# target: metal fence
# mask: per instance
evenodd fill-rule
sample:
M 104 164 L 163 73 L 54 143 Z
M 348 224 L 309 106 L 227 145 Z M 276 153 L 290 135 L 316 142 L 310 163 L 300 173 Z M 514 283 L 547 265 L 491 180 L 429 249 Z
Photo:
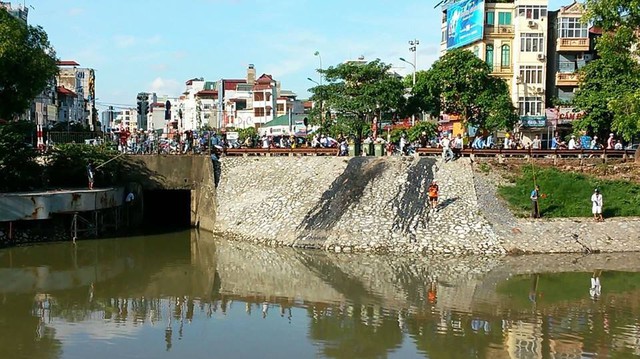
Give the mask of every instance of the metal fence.
M 76 143 L 88 143 L 85 141 L 92 140 L 103 140 L 103 132 L 77 132 L 55 131 L 50 131 L 45 133 L 44 137 L 45 141 L 47 141 L 49 145 L 59 144 Z

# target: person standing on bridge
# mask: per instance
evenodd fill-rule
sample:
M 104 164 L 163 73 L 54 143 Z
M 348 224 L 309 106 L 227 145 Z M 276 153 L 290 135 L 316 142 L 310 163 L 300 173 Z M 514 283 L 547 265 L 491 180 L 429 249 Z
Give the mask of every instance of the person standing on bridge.
M 217 189 L 218 186 L 220 181 L 221 175 L 221 167 L 220 158 L 223 148 L 222 146 L 216 145 L 212 147 L 211 156 L 214 174 L 214 184 Z

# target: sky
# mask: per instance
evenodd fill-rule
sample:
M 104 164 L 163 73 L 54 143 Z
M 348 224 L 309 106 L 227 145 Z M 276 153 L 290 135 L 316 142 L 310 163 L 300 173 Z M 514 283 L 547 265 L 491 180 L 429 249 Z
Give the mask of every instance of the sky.
M 437 0 L 184 0 L 20 0 L 12 5 L 25 4 L 29 7 L 29 25 L 43 27 L 60 60 L 73 60 L 96 71 L 96 93 L 98 108 L 103 109 L 109 104 L 135 107 L 137 92 L 155 92 L 159 95 L 178 96 L 184 91 L 186 80 L 199 77 L 211 82 L 223 78 L 245 78 L 248 64 L 254 64 L 258 76 L 266 72 L 282 83 L 282 88 L 294 91 L 301 99 L 309 96 L 308 89 L 316 85 L 307 78 L 319 81 L 318 67 L 326 68 L 363 55 L 367 60 L 380 59 L 402 75 L 410 75 L 414 67 L 399 60 L 400 56 L 413 63 L 408 41 L 418 38 L 417 70 L 427 69 L 437 59 L 440 45 L 440 9 L 434 9 Z M 570 4 L 572 0 L 549 0 L 549 10 L 557 10 L 560 6 Z

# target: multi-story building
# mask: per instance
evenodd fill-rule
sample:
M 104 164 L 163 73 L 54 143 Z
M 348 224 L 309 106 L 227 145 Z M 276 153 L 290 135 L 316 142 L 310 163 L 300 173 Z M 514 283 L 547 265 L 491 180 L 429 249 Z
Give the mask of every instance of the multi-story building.
M 596 56 L 595 49 L 595 39 L 600 36 L 600 31 L 596 28 L 591 27 L 582 21 L 585 10 L 582 4 L 574 1 L 571 5 L 561 7 L 558 11 L 549 12 L 548 70 L 546 75 L 547 89 L 547 120 L 554 133 L 565 135 L 572 131 L 572 122 L 585 114 L 581 111 L 576 111 L 572 105 L 573 98 L 579 87 L 578 71 Z
M 560 102 L 566 103 L 571 102 L 578 87 L 578 70 L 594 58 L 594 48 L 589 29 L 589 25 L 581 20 L 584 13 L 584 6 L 574 1 L 571 5 L 561 7 L 558 11 L 549 12 L 549 31 L 548 52 L 549 56 L 547 77 L 548 85 L 548 95 L 547 107 L 553 107 L 552 99 L 556 99 Z
M 521 129 L 528 133 L 532 129 L 545 127 L 545 77 L 547 53 L 546 41 L 547 37 L 547 0 L 516 0 L 510 1 L 484 0 L 462 0 L 457 2 L 449 1 L 442 6 L 442 30 L 441 53 L 454 48 L 467 49 L 486 62 L 492 70 L 492 74 L 505 80 L 509 86 L 512 100 L 521 118 Z M 443 116 L 440 126 L 456 134 L 467 131 L 458 123 L 459 119 L 455 116 Z
M 98 130 L 97 125 L 98 113 L 95 107 L 95 71 L 90 68 L 80 68 L 78 63 L 74 61 L 58 61 L 59 73 L 56 79 L 58 87 L 58 94 L 64 93 L 67 97 L 74 93 L 78 100 L 71 104 L 72 106 L 64 116 L 59 116 L 60 119 L 87 125 L 93 130 Z
M 20 5 L 19 3 L 16 7 L 12 7 L 11 3 L 9 2 L 0 1 L 0 9 L 4 9 L 11 15 L 20 20 L 26 24 L 27 24 L 28 12 L 29 8 L 24 5 Z

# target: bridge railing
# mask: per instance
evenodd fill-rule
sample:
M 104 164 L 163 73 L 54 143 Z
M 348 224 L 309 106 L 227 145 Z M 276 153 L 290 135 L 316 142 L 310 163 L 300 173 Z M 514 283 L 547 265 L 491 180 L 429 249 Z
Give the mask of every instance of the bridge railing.
M 585 158 L 589 157 L 604 158 L 626 158 L 634 156 L 636 150 L 620 150 L 602 149 L 596 150 L 584 149 L 576 150 L 554 149 L 539 149 L 535 150 L 531 149 L 479 149 L 467 148 L 460 151 L 460 155 L 466 157 L 472 156 L 485 157 L 495 157 L 499 156 L 508 157 L 560 157 L 577 158 L 581 157 Z M 292 156 L 337 155 L 339 149 L 335 148 L 316 148 L 305 147 L 301 148 L 229 148 L 224 151 L 225 155 L 230 156 Z M 418 156 L 442 155 L 442 148 L 420 148 L 415 150 Z

